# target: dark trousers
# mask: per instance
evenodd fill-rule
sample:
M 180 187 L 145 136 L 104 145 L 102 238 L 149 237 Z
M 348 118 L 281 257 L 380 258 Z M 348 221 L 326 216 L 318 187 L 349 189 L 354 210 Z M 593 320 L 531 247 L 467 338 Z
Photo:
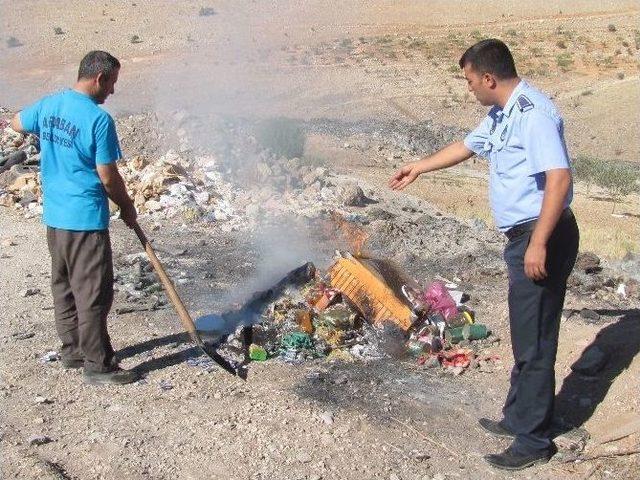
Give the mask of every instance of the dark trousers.
M 526 277 L 524 270 L 524 257 L 532 232 L 525 231 L 509 240 L 504 252 L 504 257 L 508 267 L 509 287 L 508 297 L 511 338 L 515 363 L 511 375 L 511 385 L 503 410 L 503 425 L 517 435 L 512 448 L 521 453 L 533 453 L 551 448 L 550 426 L 553 413 L 555 392 L 555 365 L 558 341 L 560 319 L 565 296 L 567 279 L 575 263 L 579 241 L 579 232 L 575 218 L 569 210 L 558 223 L 547 244 L 546 266 L 548 277 L 541 281 L 533 281 Z
M 65 360 L 84 360 L 85 370 L 103 372 L 110 370 L 114 352 L 107 329 L 107 316 L 113 301 L 113 278 L 112 251 L 108 230 L 98 231 L 72 231 L 47 227 L 47 240 L 52 262 L 51 284 L 54 304 L 56 330 L 62 342 L 61 354 Z

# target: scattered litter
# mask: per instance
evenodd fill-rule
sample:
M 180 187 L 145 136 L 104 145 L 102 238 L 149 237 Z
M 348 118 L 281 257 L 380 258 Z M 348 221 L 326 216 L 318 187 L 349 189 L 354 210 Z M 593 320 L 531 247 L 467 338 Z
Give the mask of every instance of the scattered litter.
M 282 339 L 281 344 L 281 349 L 285 351 L 292 350 L 294 351 L 311 350 L 313 349 L 313 343 L 309 334 L 302 332 L 294 332 L 287 335 Z
M 432 312 L 441 314 L 446 321 L 458 315 L 458 311 L 456 303 L 451 296 L 444 283 L 439 281 L 435 281 L 430 284 L 422 295 L 422 299 L 425 304 L 429 306 L 429 310 Z
M 41 356 L 40 358 L 40 362 L 43 363 L 48 363 L 55 362 L 61 360 L 61 356 L 55 351 L 50 351 Z
M 249 356 L 251 360 L 258 361 L 263 361 L 267 360 L 268 356 L 267 352 L 264 348 L 260 346 L 252 343 L 249 347 Z
M 189 366 L 202 368 L 206 371 L 213 371 L 219 368 L 214 360 L 205 355 L 200 355 L 202 356 L 188 358 L 186 362 Z
M 159 383 L 159 388 L 164 391 L 172 390 L 174 388 L 172 384 L 167 380 L 161 380 Z
M 472 349 L 459 348 L 440 352 L 439 354 L 443 367 L 447 368 L 451 367 L 454 368 L 458 367 L 467 368 L 475 356 Z

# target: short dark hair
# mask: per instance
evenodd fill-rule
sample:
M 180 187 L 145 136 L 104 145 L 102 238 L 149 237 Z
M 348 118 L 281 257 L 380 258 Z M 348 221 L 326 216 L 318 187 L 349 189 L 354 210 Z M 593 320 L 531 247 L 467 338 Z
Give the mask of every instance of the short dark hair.
M 509 49 L 505 43 L 497 39 L 485 39 L 475 44 L 466 50 L 459 61 L 460 68 L 464 68 L 468 64 L 476 71 L 482 74 L 489 73 L 501 79 L 508 79 L 517 77 L 517 73 L 513 57 Z
M 78 74 L 78 80 L 95 78 L 100 72 L 106 78 L 111 78 L 115 71 L 120 68 L 120 62 L 115 57 L 104 51 L 95 50 L 97 51 L 91 51 L 84 56 L 80 63 Z

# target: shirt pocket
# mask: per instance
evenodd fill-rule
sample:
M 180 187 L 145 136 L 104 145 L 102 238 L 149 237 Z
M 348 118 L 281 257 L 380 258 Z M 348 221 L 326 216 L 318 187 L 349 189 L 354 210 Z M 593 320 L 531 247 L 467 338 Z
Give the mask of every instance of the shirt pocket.
M 493 146 L 493 150 L 495 154 L 496 163 L 495 167 L 498 174 L 502 176 L 512 176 L 514 167 L 520 163 L 519 160 L 523 153 L 519 138 L 515 134 L 513 130 L 513 125 L 509 123 L 505 123 L 497 128 L 492 137 Z

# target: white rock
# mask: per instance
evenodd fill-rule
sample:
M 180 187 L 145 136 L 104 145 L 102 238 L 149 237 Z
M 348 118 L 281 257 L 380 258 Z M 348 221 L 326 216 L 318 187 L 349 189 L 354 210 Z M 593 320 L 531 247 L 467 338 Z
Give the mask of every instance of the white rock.
M 210 199 L 210 194 L 206 191 L 201 191 L 203 192 L 198 192 L 194 194 L 194 199 L 197 205 L 202 206 L 203 206 L 207 205 Z
M 145 204 L 145 208 L 149 211 L 153 212 L 161 210 L 163 208 L 162 204 L 158 201 L 154 200 L 148 200 Z
M 620 283 L 617 288 L 616 293 L 624 298 L 626 298 L 626 286 L 624 283 Z
M 331 411 L 325 411 L 320 415 L 320 419 L 326 424 L 328 425 L 332 425 L 334 423 L 334 419 L 333 414 Z

